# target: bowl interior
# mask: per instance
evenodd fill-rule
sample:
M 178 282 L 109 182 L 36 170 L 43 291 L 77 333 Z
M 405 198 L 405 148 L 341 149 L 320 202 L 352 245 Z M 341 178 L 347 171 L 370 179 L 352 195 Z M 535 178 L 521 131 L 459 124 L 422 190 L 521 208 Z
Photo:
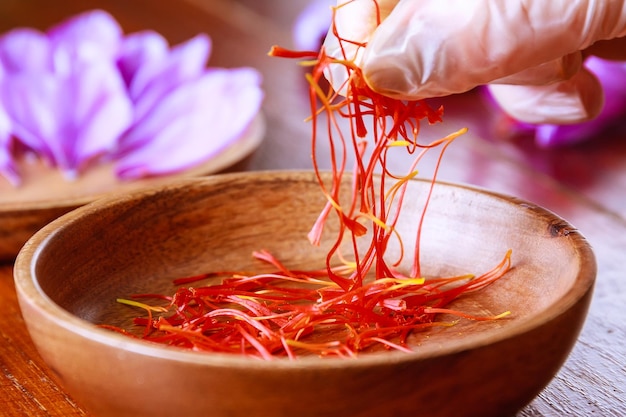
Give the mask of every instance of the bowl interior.
M 32 269 L 37 287 L 58 306 L 83 320 L 90 331 L 104 333 L 90 323 L 128 326 L 138 310 L 116 303 L 116 299 L 138 293 L 174 293 L 173 279 L 208 272 L 229 270 L 262 272 L 272 270 L 251 257 L 253 251 L 266 249 L 292 269 L 318 269 L 324 265 L 326 253 L 336 234 L 337 224 L 332 217 L 324 231 L 327 237 L 319 247 L 311 246 L 306 236 L 326 201 L 311 173 L 278 172 L 221 175 L 202 179 L 183 180 L 172 185 L 129 195 L 105 199 L 71 212 L 44 229 L 29 244 L 37 246 Z M 424 276 L 445 276 L 487 272 L 499 263 L 508 249 L 512 249 L 513 269 L 491 286 L 454 302 L 453 306 L 471 314 L 490 315 L 511 311 L 511 316 L 502 320 L 483 322 L 461 320 L 452 328 L 436 328 L 412 334 L 410 343 L 417 347 L 416 354 L 426 356 L 487 342 L 536 325 L 565 310 L 592 285 L 594 266 L 593 257 L 585 239 L 557 216 L 538 207 L 507 197 L 462 186 L 440 183 L 435 186 L 424 223 L 420 247 L 422 271 Z M 406 254 L 413 253 L 414 238 L 430 182 L 415 180 L 410 184 L 398 230 L 403 236 Z M 395 257 L 399 252 L 399 245 L 393 244 L 388 252 Z M 409 264 L 408 254 L 402 265 Z M 120 336 L 111 332 L 112 340 Z

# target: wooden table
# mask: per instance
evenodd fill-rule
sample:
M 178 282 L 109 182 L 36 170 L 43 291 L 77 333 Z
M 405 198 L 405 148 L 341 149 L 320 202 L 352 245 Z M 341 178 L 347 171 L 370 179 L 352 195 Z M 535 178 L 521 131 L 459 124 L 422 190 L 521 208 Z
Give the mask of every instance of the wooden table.
M 536 148 L 531 140 L 508 140 L 497 137 L 490 111 L 477 92 L 445 100 L 446 118 L 444 124 L 424 135 L 436 135 L 469 125 L 471 132 L 453 145 L 446 155 L 439 179 L 473 184 L 524 198 L 552 210 L 573 224 L 589 239 L 596 253 L 599 268 L 596 290 L 586 325 L 568 361 L 553 381 L 519 416 L 626 416 L 626 285 L 624 259 L 626 245 L 626 133 L 602 135 L 587 143 L 562 150 L 544 150 Z M 65 0 L 59 3 L 40 0 L 1 0 L 0 5 L 0 31 L 24 25 L 43 28 L 81 10 L 100 8 L 107 10 L 117 18 L 127 32 L 150 28 L 159 31 L 173 43 L 181 42 L 200 32 L 208 33 L 214 42 L 211 66 L 254 66 L 263 73 L 266 95 L 264 110 L 267 122 L 266 141 L 242 169 L 252 170 L 275 169 L 308 169 L 311 165 L 308 146 L 309 128 L 303 121 L 309 112 L 301 70 L 291 61 L 267 57 L 266 53 L 272 44 L 291 46 L 291 27 L 295 17 L 307 0 L 192 0 L 160 2 L 153 0 Z M 20 315 L 13 287 L 11 265 L 0 266 L 0 390 L 0 416 L 68 416 L 89 415 L 60 386 L 34 349 Z

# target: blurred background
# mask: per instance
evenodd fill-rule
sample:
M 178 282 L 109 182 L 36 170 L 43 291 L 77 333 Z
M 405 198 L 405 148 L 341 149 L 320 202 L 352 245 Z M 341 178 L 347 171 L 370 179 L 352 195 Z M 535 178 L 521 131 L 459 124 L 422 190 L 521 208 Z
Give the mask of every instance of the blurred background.
M 465 94 L 432 101 L 434 105 L 444 104 L 444 123 L 427 127 L 422 132 L 425 141 L 446 135 L 463 127 L 469 127 L 469 133 L 456 141 L 446 153 L 439 175 L 440 180 L 468 183 L 523 198 L 552 210 L 579 228 L 595 248 L 599 266 L 598 284 L 588 323 L 572 358 L 555 381 L 522 415 L 531 416 L 582 415 L 615 415 L 612 409 L 619 406 L 624 390 L 623 356 L 626 339 L 623 304 L 626 291 L 622 258 L 626 249 L 626 135 L 623 122 L 606 130 L 597 130 L 586 140 L 564 147 L 540 148 L 529 133 L 519 129 L 496 109 L 479 89 Z M 149 29 L 159 32 L 174 46 L 200 33 L 207 33 L 212 39 L 212 51 L 208 66 L 229 67 L 249 66 L 261 71 L 265 95 L 262 110 L 267 126 L 262 144 L 250 157 L 229 169 L 236 170 L 311 169 L 310 126 L 304 121 L 311 113 L 303 69 L 295 61 L 268 57 L 267 52 L 275 44 L 294 49 L 294 28 L 310 0 L 64 0 L 0 0 L 0 33 L 25 25 L 43 30 L 77 13 L 99 8 L 110 13 L 128 33 Z M 21 398 L 21 392 L 40 394 L 39 387 L 11 391 L 14 398 Z M 322 156 L 328 152 L 327 143 L 320 148 L 320 165 L 327 168 L 330 162 Z M 393 162 L 398 168 L 410 164 L 410 158 L 400 155 Z M 321 34 L 312 31 L 311 38 L 315 41 Z M 433 168 L 433 160 L 421 168 Z M 8 268 L 4 273 L 8 284 L 10 273 Z M 15 379 L 5 378 L 8 387 Z
M 200 33 L 207 33 L 213 41 L 209 65 L 221 67 L 251 66 L 262 72 L 265 95 L 263 111 L 267 121 L 267 130 L 264 142 L 248 161 L 233 169 L 285 169 L 310 167 L 309 126 L 303 121 L 310 112 L 303 70 L 294 61 L 267 57 L 267 51 L 275 44 L 294 49 L 294 28 L 305 10 L 314 0 L 190 0 L 168 1 L 134 0 L 66 0 L 61 3 L 42 0 L 3 0 L 0 4 L 0 32 L 21 26 L 31 26 L 42 30 L 77 13 L 96 8 L 109 11 L 127 33 L 149 29 L 158 31 L 173 45 L 184 41 Z M 469 134 L 449 149 L 446 159 L 454 161 L 444 165 L 439 179 L 468 182 L 536 200 L 550 202 L 550 195 L 539 195 L 538 182 L 555 181 L 580 193 L 592 201 L 605 201 L 609 209 L 621 216 L 626 216 L 626 197 L 615 191 L 626 188 L 626 175 L 623 171 L 626 159 L 626 130 L 598 131 L 596 137 L 573 145 L 547 149 L 539 147 L 530 135 L 511 126 L 511 122 L 494 107 L 480 90 L 441 100 L 445 106 L 444 124 L 423 131 L 424 137 L 446 134 L 464 126 L 471 128 Z M 399 156 L 397 164 L 402 165 L 405 161 Z

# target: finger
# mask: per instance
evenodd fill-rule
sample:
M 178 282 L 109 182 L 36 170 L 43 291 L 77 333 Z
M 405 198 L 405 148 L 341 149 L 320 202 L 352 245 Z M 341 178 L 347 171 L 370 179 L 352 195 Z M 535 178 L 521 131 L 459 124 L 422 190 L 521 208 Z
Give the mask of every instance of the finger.
M 485 0 L 480 2 L 463 0 L 401 0 L 388 17 L 379 27 L 368 45 L 363 57 L 362 66 L 367 82 L 377 91 L 397 98 L 410 99 L 447 95 L 466 91 L 475 87 L 557 59 L 587 47 L 598 40 L 626 36 L 626 1 L 560 0 Z
M 380 6 L 373 0 L 338 0 L 337 6 L 334 10 L 334 18 L 329 33 L 332 45 L 337 49 L 333 51 L 327 50 L 328 54 L 340 59 L 343 55 L 347 55 L 346 59 L 354 59 L 353 52 L 366 44 L 380 23 L 386 16 L 381 16 L 379 7 L 389 4 L 389 11 L 398 0 L 393 0 L 393 5 L 387 0 Z
M 488 86 L 494 98 L 509 115 L 520 121 L 538 124 L 566 124 L 579 123 L 591 119 L 599 114 L 604 102 L 603 90 L 597 78 L 584 68 L 573 77 L 568 80 L 543 86 L 527 86 L 498 84 Z
M 492 81 L 492 84 L 536 85 L 545 85 L 560 81 L 566 80 L 570 78 L 580 71 L 582 66 L 582 54 L 578 51 L 555 60 L 553 60 L 508 76 Z
M 388 16 L 399 0 L 338 0 L 333 15 L 333 21 L 327 35 L 323 46 L 327 55 L 339 59 L 360 63 L 364 45 L 368 43 L 372 35 L 381 22 Z M 337 89 L 347 80 L 347 71 L 344 65 L 331 65 L 325 73 L 331 84 Z

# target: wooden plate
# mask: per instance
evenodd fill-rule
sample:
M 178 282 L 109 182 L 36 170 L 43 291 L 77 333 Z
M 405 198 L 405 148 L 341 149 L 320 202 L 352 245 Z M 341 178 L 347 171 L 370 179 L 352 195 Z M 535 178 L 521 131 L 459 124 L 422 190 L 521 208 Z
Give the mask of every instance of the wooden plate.
M 110 194 L 128 192 L 151 186 L 165 184 L 175 179 L 207 175 L 225 170 L 249 155 L 260 145 L 265 131 L 264 118 L 260 116 L 255 119 L 242 137 L 202 164 L 180 173 L 131 181 L 120 181 L 115 175 L 111 165 L 102 164 L 86 172 L 74 181 L 69 181 L 57 170 L 46 166 L 39 161 L 21 161 L 19 168 L 22 175 L 23 185 L 18 188 L 14 187 L 4 178 L 0 176 L 0 261 L 12 261 L 22 246 L 37 230 L 57 217 L 87 203 Z

